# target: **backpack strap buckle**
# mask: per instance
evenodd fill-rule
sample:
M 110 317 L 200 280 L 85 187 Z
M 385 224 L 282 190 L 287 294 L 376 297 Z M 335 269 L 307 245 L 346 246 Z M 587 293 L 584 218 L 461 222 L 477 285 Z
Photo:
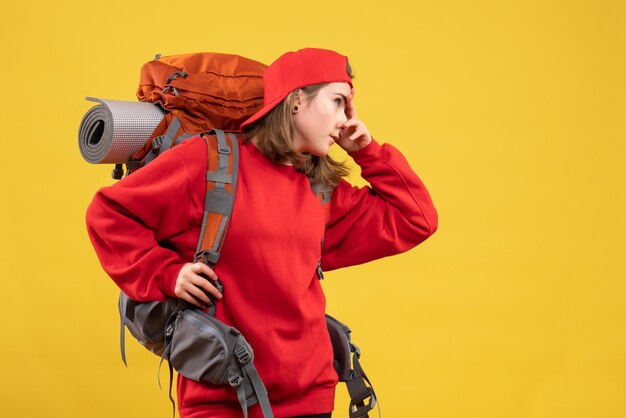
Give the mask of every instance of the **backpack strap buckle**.
M 158 136 L 154 138 L 153 137 L 152 144 L 153 149 L 157 150 L 158 151 L 162 145 L 164 140 L 164 137 L 162 136 Z
M 216 264 L 219 259 L 220 254 L 212 250 L 201 250 L 195 254 L 195 261 L 197 262 L 201 262 L 210 266 L 212 266 Z
M 165 84 L 170 84 L 173 80 L 177 78 L 177 77 L 184 78 L 187 76 L 187 73 L 183 71 L 179 71 L 172 73 L 168 78 Z
M 229 384 L 233 387 L 238 387 L 243 381 L 243 377 L 237 374 L 233 374 L 228 378 Z
M 237 358 L 242 365 L 244 365 L 248 363 L 252 360 L 250 353 L 245 346 L 238 344 L 235 348 L 235 354 Z
M 363 395 L 362 399 L 359 400 L 351 399 L 350 404 L 349 410 L 349 414 L 350 418 L 356 418 L 369 417 L 368 412 L 374 408 L 375 404 L 375 397 L 371 390 L 368 387 L 368 393 Z M 363 402 L 369 398 L 369 402 L 367 403 Z
M 219 154 L 225 155 L 229 155 L 231 152 L 231 150 L 227 143 L 220 141 L 218 141 L 217 148 Z
M 162 93 L 166 94 L 172 91 L 175 96 L 179 96 L 179 93 L 177 88 L 173 86 L 169 85 L 164 88 L 163 87 Z

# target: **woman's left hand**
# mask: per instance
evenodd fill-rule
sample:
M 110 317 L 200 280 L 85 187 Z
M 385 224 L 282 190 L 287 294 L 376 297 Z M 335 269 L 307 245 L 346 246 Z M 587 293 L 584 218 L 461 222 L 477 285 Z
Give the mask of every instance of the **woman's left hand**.
M 372 138 L 367 128 L 363 122 L 356 117 L 356 110 L 353 98 L 354 94 L 354 89 L 352 89 L 350 95 L 346 97 L 346 108 L 345 112 L 348 119 L 346 122 L 341 125 L 341 130 L 337 139 L 337 144 L 347 152 L 355 152 L 367 146 L 372 140 Z

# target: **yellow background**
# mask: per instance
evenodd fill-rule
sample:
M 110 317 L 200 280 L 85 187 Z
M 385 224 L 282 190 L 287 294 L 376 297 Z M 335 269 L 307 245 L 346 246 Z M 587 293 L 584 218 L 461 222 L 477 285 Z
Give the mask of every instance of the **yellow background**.
M 102 271 L 86 236 L 83 213 L 97 188 L 111 183 L 109 167 L 84 163 L 77 148 L 77 130 L 83 114 L 92 106 L 84 96 L 134 100 L 140 65 L 155 55 L 205 51 L 236 53 L 269 63 L 283 52 L 309 46 L 332 48 L 348 55 L 355 70 L 358 112 L 376 138 L 399 146 L 429 188 L 440 214 L 440 230 L 430 240 L 406 254 L 329 274 L 324 282 L 330 312 L 350 325 L 363 353 L 362 361 L 375 386 L 385 417 L 619 418 L 626 416 L 626 306 L 625 216 L 626 6 L 623 1 L 423 1 L 238 1 L 55 1 L 3 1 L 0 16 L 1 143 L 0 341 L 0 415 L 10 417 L 169 417 L 167 394 L 157 388 L 157 359 L 136 344 L 128 344 L 129 368 L 122 366 L 118 351 L 117 289 Z M 340 387 L 335 416 L 347 417 L 345 389 Z

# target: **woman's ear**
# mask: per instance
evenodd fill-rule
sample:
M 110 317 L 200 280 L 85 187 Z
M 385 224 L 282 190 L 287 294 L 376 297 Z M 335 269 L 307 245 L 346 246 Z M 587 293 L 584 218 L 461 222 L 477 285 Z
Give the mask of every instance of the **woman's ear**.
M 303 93 L 301 89 L 296 90 L 290 94 L 288 103 L 291 109 L 292 113 L 298 113 L 301 108 L 301 103 L 300 98 L 302 93 Z

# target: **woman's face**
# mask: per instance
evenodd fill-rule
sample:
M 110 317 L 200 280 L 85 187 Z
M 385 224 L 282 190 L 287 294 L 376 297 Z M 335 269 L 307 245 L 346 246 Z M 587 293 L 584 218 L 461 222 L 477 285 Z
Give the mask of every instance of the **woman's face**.
M 322 87 L 314 97 L 310 100 L 305 97 L 303 91 L 300 91 L 299 110 L 293 116 L 295 130 L 293 142 L 295 152 L 306 152 L 320 157 L 328 154 L 330 147 L 338 136 L 341 129 L 341 125 L 347 121 L 346 112 L 346 97 L 352 92 L 349 84 L 345 82 L 335 82 Z

